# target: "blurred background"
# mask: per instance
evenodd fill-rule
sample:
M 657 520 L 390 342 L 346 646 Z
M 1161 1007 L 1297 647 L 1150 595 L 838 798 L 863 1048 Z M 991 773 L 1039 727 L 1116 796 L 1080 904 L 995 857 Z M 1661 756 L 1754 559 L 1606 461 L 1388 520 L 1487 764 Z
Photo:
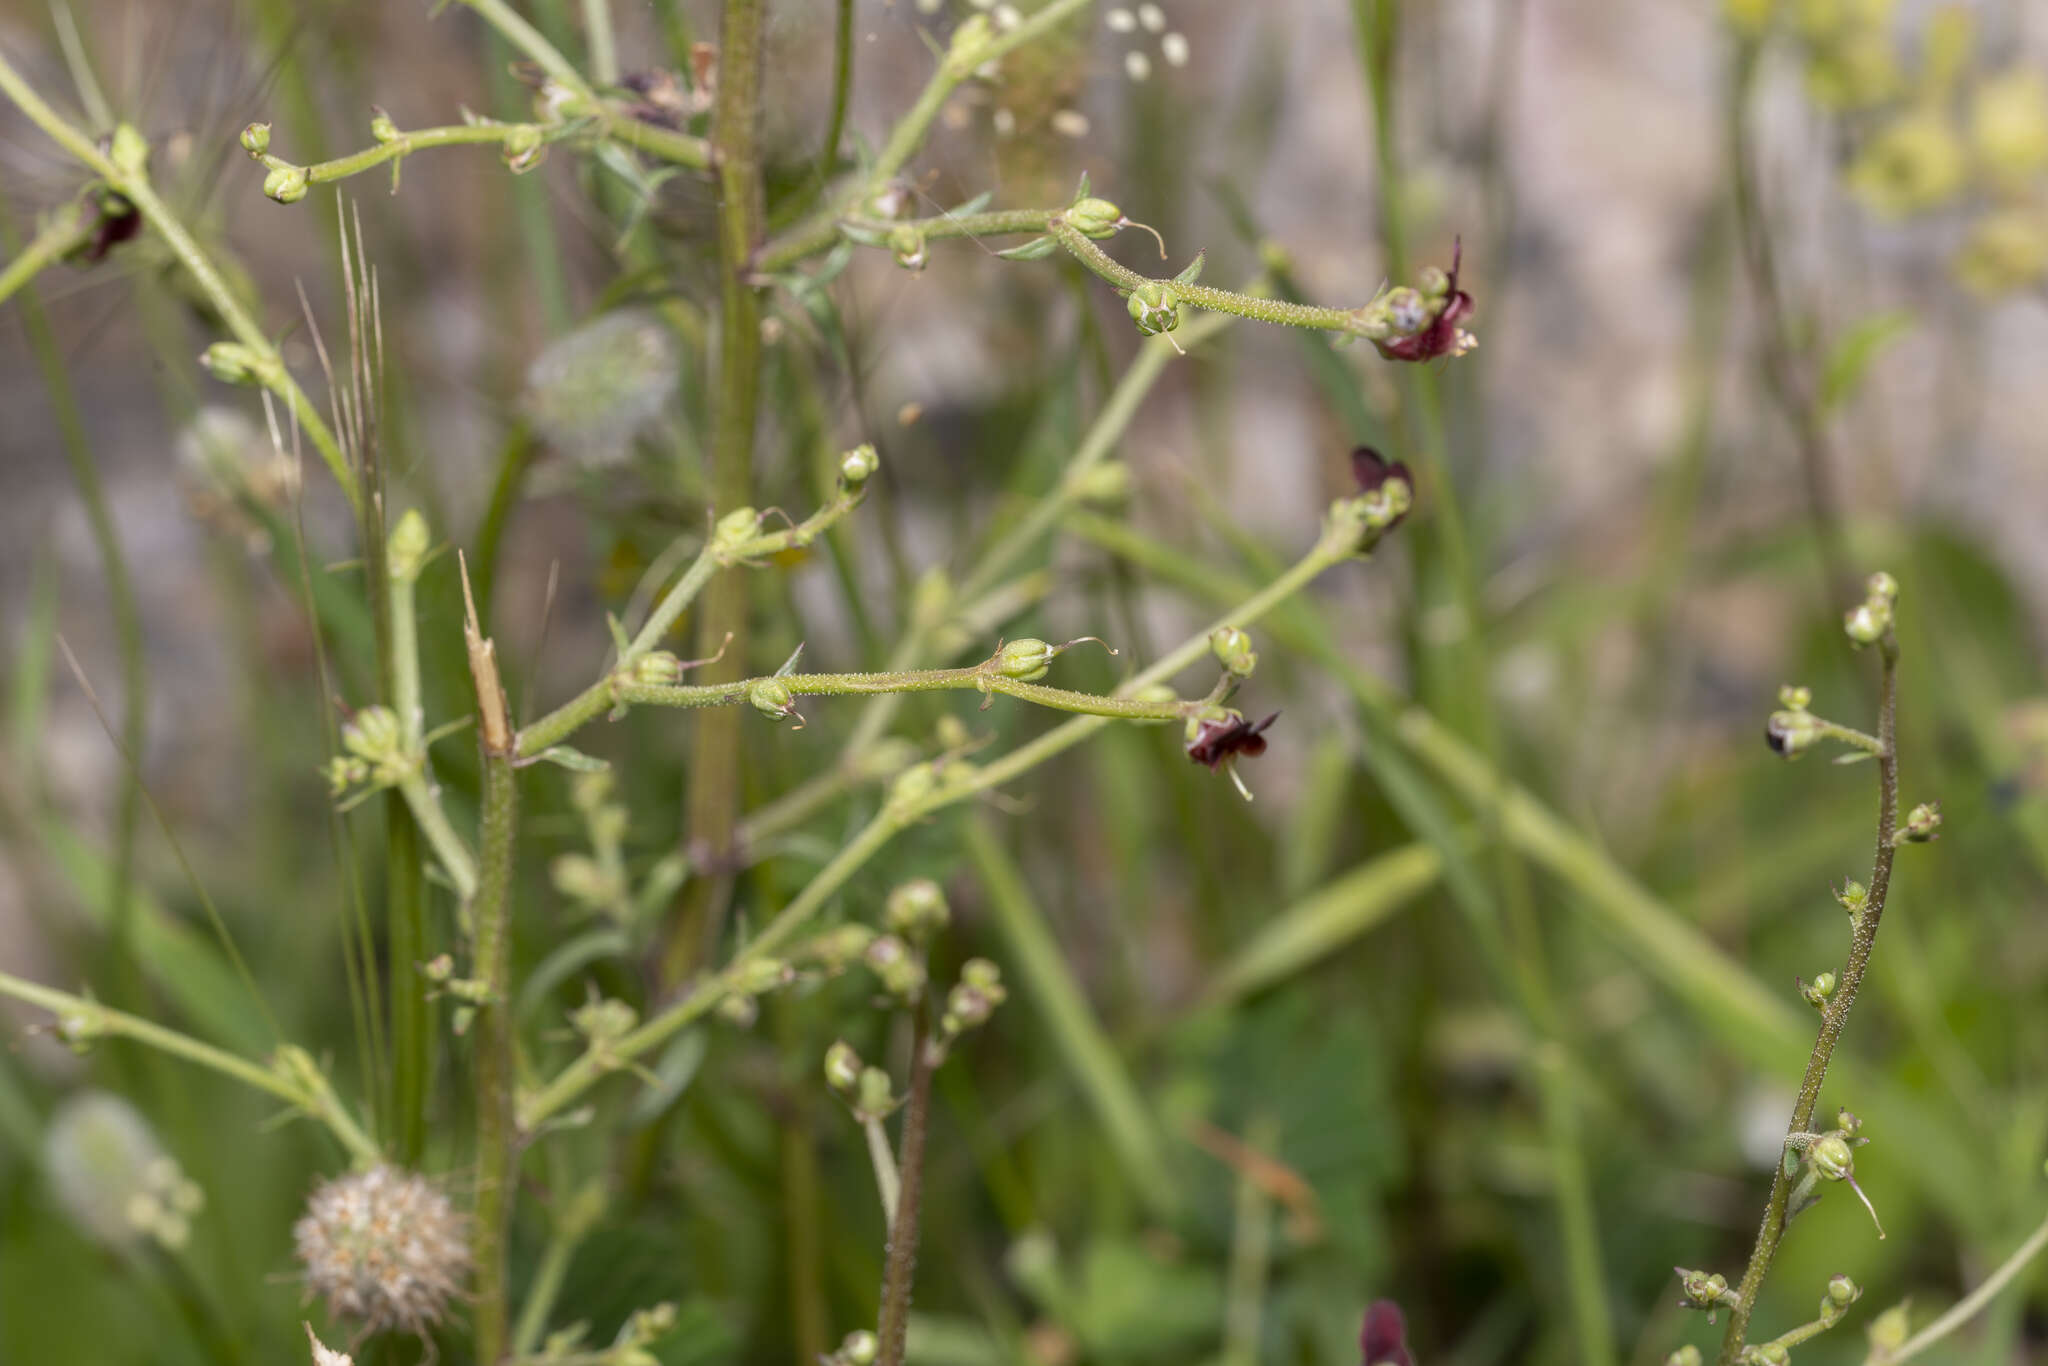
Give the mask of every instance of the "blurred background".
M 1303 553 L 1361 441 L 1419 468 L 1420 506 L 1395 538 L 1262 628 L 1246 711 L 1281 711 L 1247 805 L 1160 729 L 1122 728 L 899 840 L 840 899 L 858 920 L 902 877 L 939 878 L 957 916 L 943 953 L 1003 963 L 1012 1000 L 940 1075 L 913 1359 L 935 1363 L 1349 1362 L 1368 1300 L 1400 1299 L 1426 1363 L 1647 1361 L 1719 1335 L 1677 1308 L 1672 1263 L 1740 1272 L 1813 1023 L 1792 979 L 1838 968 L 1847 936 L 1829 882 L 1869 876 L 1874 771 L 1776 760 L 1758 735 L 1783 683 L 1810 684 L 1817 712 L 1874 729 L 1875 659 L 1851 653 L 1838 622 L 1873 568 L 1901 580 L 1903 800 L 1943 802 L 1944 838 L 1902 854 L 1877 959 L 1825 1100 L 1866 1116 L 1858 1173 L 1890 1237 L 1840 1194 L 1794 1225 L 1758 1322 L 1790 1327 L 1840 1271 L 1869 1292 L 1848 1325 L 1798 1352 L 1801 1363 L 1862 1361 L 1864 1317 L 1909 1295 L 1925 1316 L 1971 1287 L 2048 1214 L 2048 685 L 2048 447 L 2048 9 L 2003 2 L 1603 0 L 1166 0 L 1096 9 L 953 96 L 905 186 L 921 216 L 991 192 L 995 208 L 1064 204 L 1078 178 L 1162 235 L 1110 244 L 1134 268 L 1168 275 L 1203 250 L 1206 281 L 1349 305 L 1461 250 L 1478 351 L 1422 368 L 1246 321 L 1172 362 L 1116 445 L 1130 493 L 1070 518 L 987 637 L 1101 635 L 1122 653 L 1064 657 L 1052 682 L 1105 689 Z M 21 295 L 0 307 L 0 970 L 121 1000 L 229 1047 L 264 1037 L 206 922 L 205 888 L 284 1027 L 356 1085 L 363 1065 L 340 961 L 351 905 L 378 898 L 374 829 L 333 820 L 319 767 L 335 703 L 365 700 L 367 661 L 310 629 L 305 584 L 353 586 L 348 513 L 323 470 L 274 455 L 260 402 L 194 364 L 219 329 L 159 243 L 145 237 L 35 283 L 53 344 L 39 352 Z M 665 546 L 704 525 L 717 202 L 709 179 L 604 165 L 565 146 L 518 178 L 488 148 L 435 150 L 282 207 L 234 139 L 254 119 L 299 163 L 368 146 L 372 104 L 405 129 L 529 110 L 512 51 L 463 5 L 0 0 L 0 50 L 64 111 L 111 110 L 148 134 L 157 182 L 225 262 L 308 389 L 345 333 L 337 202 L 379 275 L 393 479 L 452 546 L 495 538 L 486 605 L 522 711 L 553 706 L 602 667 L 606 625 Z M 1051 485 L 1140 347 L 1118 297 L 1064 258 L 1018 263 L 969 240 L 937 242 L 921 273 L 861 250 L 826 284 L 771 289 L 757 502 L 807 513 L 846 445 L 876 443 L 880 485 L 833 553 L 755 576 L 754 669 L 881 667 L 922 575 L 963 572 L 1016 509 Z M 613 1081 L 599 1126 L 538 1145 L 513 1280 L 529 1280 L 570 1191 L 602 1189 L 606 1211 L 569 1260 L 557 1321 L 589 1320 L 594 1341 L 656 1299 L 684 1306 L 663 1361 L 809 1361 L 872 1316 L 883 1230 L 859 1130 L 816 1079 L 824 1045 L 902 1046 L 849 980 L 688 1035 L 643 1097 Z M 256 1362 L 303 1351 L 290 1224 L 334 1151 L 220 1080 L 117 1045 L 73 1057 L 21 1010 L 0 1068 L 0 1361 Z M 835 5 L 777 0 L 765 68 L 771 223 L 813 190 L 833 94 Z M 849 147 L 880 143 L 970 4 L 854 3 Z M 583 739 L 615 764 L 637 876 L 677 848 L 689 727 L 675 714 L 638 714 Z M 546 873 L 585 838 L 560 774 L 531 780 L 517 953 L 524 974 L 599 921 Z M 747 718 L 743 810 L 764 805 L 836 757 L 859 707 L 819 698 L 796 732 Z M 876 805 L 861 788 L 783 837 L 738 883 L 737 913 L 758 922 L 790 897 Z M 84 180 L 13 108 L 0 110 L 0 212 L 12 250 Z M 614 0 L 620 67 L 685 73 L 718 26 L 706 3 Z M 2048 1361 L 2048 1279 L 2037 1267 L 1930 1362 Z M 558 1065 L 587 980 L 634 999 L 653 990 L 640 943 L 540 984 L 529 1038 Z M 895 730 L 931 753 L 962 740 L 1001 754 L 1052 721 L 944 697 L 905 708 Z M 452 555 L 422 583 L 430 724 L 467 713 Z M 160 1155 L 197 1191 L 182 1238 L 144 1237 L 118 1213 Z M 108 951 L 109 894 L 132 828 L 138 965 Z M 450 1086 L 428 1164 L 461 1192 L 466 1123 Z M 474 812 L 475 758 L 465 738 L 435 750 L 452 807 Z M 519 8 L 580 61 L 580 6 L 536 0 Z M 1592 1213 L 1592 1262 L 1560 1230 L 1571 1207 Z M 94 504 L 133 584 L 124 611 Z

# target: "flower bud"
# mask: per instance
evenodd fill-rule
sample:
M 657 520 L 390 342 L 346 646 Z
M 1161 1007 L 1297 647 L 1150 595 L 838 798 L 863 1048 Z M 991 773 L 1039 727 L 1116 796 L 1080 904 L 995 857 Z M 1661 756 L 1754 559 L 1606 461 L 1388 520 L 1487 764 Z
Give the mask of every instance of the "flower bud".
M 911 952 L 904 940 L 894 935 L 877 937 L 869 946 L 864 957 L 866 963 L 888 994 L 906 1003 L 916 998 L 923 990 L 927 980 L 927 972 L 921 960 Z
M 840 466 L 840 478 L 849 486 L 858 486 L 866 482 L 878 470 L 879 460 L 873 444 L 863 444 L 848 451 L 842 456 Z
M 1920 843 L 1928 842 L 1937 838 L 1942 822 L 1940 807 L 1938 801 L 1917 804 L 1907 814 L 1899 829 L 1894 833 L 1892 842 L 1896 846 L 1907 842 Z
M 632 1030 L 638 1021 L 638 1012 L 628 1003 L 617 999 L 599 997 L 570 1012 L 568 1017 L 573 1030 L 590 1044 L 602 1044 L 617 1040 Z
M 630 681 L 639 684 L 658 686 L 677 685 L 684 673 L 683 661 L 674 653 L 666 650 L 654 650 L 634 661 L 628 672 Z
M 1172 286 L 1157 282 L 1150 282 L 1131 291 L 1127 299 L 1127 311 L 1140 332 L 1148 336 L 1171 332 L 1180 325 L 1179 296 Z
M 204 1207 L 204 1195 L 163 1148 L 145 1117 L 125 1100 L 106 1092 L 86 1091 L 65 1099 L 51 1116 L 44 1139 L 44 1162 L 57 1207 L 91 1238 L 112 1250 L 131 1249 L 146 1238 L 174 1251 L 190 1237 L 190 1217 Z
M 1060 652 L 1045 641 L 1035 638 L 1023 638 L 1006 643 L 994 657 L 995 671 L 1002 676 L 1019 681 L 1032 681 L 1045 676 L 1049 669 L 1049 663 Z
M 1119 207 L 1101 198 L 1088 197 L 1078 201 L 1064 211 L 1065 221 L 1085 236 L 1098 240 L 1115 236 L 1123 216 Z
M 857 1330 L 847 1334 L 837 1352 L 837 1358 L 847 1366 L 870 1366 L 878 1359 L 879 1345 L 875 1334 L 865 1330 Z
M 1868 903 L 1868 889 L 1861 883 L 1850 878 L 1836 893 L 1836 898 L 1853 919 L 1859 918 Z
M 1791 711 L 1805 711 L 1810 708 L 1812 697 L 1811 689 L 1805 686 L 1783 685 L 1779 691 L 1778 697 L 1782 708 Z
M 347 754 L 367 765 L 367 779 L 381 786 L 394 786 L 417 769 L 417 759 L 407 750 L 404 729 L 395 711 L 382 705 L 371 705 L 358 710 L 341 728 L 341 743 Z
M 1449 292 L 1451 285 L 1449 274 L 1443 268 L 1433 265 L 1429 265 L 1422 268 L 1417 274 L 1417 291 L 1424 299 L 1432 301 L 1443 299 Z
M 961 981 L 983 992 L 1000 997 L 1003 992 L 1000 969 L 994 962 L 985 958 L 976 957 L 969 960 L 961 966 Z
M 1681 1282 L 1681 1303 L 1686 1307 L 1707 1311 L 1711 1323 L 1716 1311 L 1724 1305 L 1733 1304 L 1735 1297 L 1729 1289 L 1725 1275 L 1678 1267 L 1675 1271 Z
M 259 157 L 268 152 L 271 140 L 272 128 L 270 124 L 262 122 L 250 122 L 241 132 L 239 139 L 242 148 L 253 157 Z
M 216 379 L 226 383 L 244 386 L 254 386 L 263 382 L 263 372 L 268 368 L 264 359 L 246 345 L 238 342 L 218 341 L 208 346 L 200 358 L 200 364 Z
M 1910 1335 L 1909 1305 L 1904 1301 L 1879 1313 L 1868 1326 L 1866 1334 L 1872 1355 L 1881 1360 L 1904 1345 Z
M 1867 602 L 1847 611 L 1844 618 L 1844 629 L 1850 640 L 1859 647 L 1871 644 L 1882 638 L 1891 625 L 1889 606 L 1881 602 Z
M 993 1012 L 994 1004 L 986 995 L 961 982 L 955 985 L 948 994 L 946 1009 L 942 1021 L 943 1031 L 950 1036 L 984 1025 Z
M 1804 710 L 1781 710 L 1771 714 L 1767 722 L 1766 733 L 1767 743 L 1774 752 L 1785 758 L 1792 758 L 1810 748 L 1822 738 L 1824 723 Z
M 945 895 L 937 883 L 929 878 L 920 878 L 898 885 L 889 893 L 885 908 L 885 923 L 891 931 L 914 943 L 947 926 L 950 913 Z
M 1822 972 L 1810 983 L 1802 979 L 1797 979 L 1802 997 L 1811 1005 L 1818 1009 L 1824 1009 L 1837 984 L 1837 976 L 1832 972 Z
M 310 180 L 306 168 L 292 165 L 276 166 L 268 172 L 262 186 L 263 193 L 275 201 L 284 204 L 294 203 L 304 199 L 309 190 Z
M 760 526 L 761 517 L 757 510 L 749 505 L 734 510 L 720 517 L 715 524 L 711 540 L 712 549 L 731 554 L 754 538 Z
M 417 509 L 408 509 L 391 529 L 386 542 L 386 556 L 388 571 L 392 580 L 410 583 L 416 582 L 432 544 L 427 521 Z
M 1217 659 L 1229 673 L 1239 677 L 1249 676 L 1255 669 L 1258 657 L 1252 646 L 1251 638 L 1247 632 L 1234 626 L 1225 626 L 1213 632 L 1210 637 L 1211 648 Z
M 1702 1366 L 1702 1356 L 1699 1349 L 1691 1344 L 1687 1344 L 1671 1353 L 1666 1359 L 1665 1366 Z
M 1789 1349 L 1775 1342 L 1745 1346 L 1739 1360 L 1743 1366 L 1789 1366 Z
M 1129 495 L 1133 481 L 1129 466 L 1119 461 L 1108 461 L 1090 467 L 1080 473 L 1070 484 L 1073 495 L 1084 502 L 1099 504 L 1119 503 Z
M 540 128 L 531 124 L 515 125 L 507 132 L 503 144 L 503 161 L 513 174 L 522 174 L 537 167 L 545 157 L 545 145 Z
M 815 936 L 807 945 L 808 955 L 830 973 L 838 973 L 863 956 L 875 937 L 875 932 L 867 926 L 855 923 L 848 923 Z
M 379 106 L 373 106 L 373 117 L 370 125 L 370 129 L 373 139 L 380 144 L 387 144 L 397 141 L 402 135 L 387 112 Z
M 787 985 L 795 978 L 794 970 L 788 962 L 779 958 L 764 956 L 748 960 L 735 972 L 733 990 L 751 996 L 765 994 Z
M 881 1068 L 869 1066 L 863 1069 L 857 1083 L 854 1108 L 863 1118 L 880 1118 L 888 1114 L 895 1104 L 889 1074 Z
M 899 265 L 906 269 L 916 271 L 922 270 L 929 260 L 928 244 L 922 231 L 908 224 L 901 224 L 891 230 L 888 239 L 888 244 Z
M 778 678 L 766 678 L 755 682 L 748 688 L 748 700 L 757 711 L 772 719 L 779 720 L 795 715 L 792 691 L 786 682 Z
M 759 1006 L 753 997 L 733 991 L 722 997 L 714 1008 L 721 1019 L 738 1029 L 750 1029 L 758 1020 Z
M 985 60 L 982 54 L 992 40 L 993 35 L 989 20 L 980 13 L 968 17 L 954 30 L 948 47 L 947 64 L 964 75 L 971 72 Z
M 1830 1133 L 1813 1142 L 1808 1155 L 1816 1171 L 1826 1180 L 1842 1180 L 1853 1176 L 1853 1151 L 1847 1139 L 1838 1133 Z
M 826 1052 L 824 1060 L 824 1073 L 829 1086 L 838 1093 L 849 1096 L 853 1094 L 860 1081 L 863 1069 L 861 1060 L 853 1047 L 842 1040 L 834 1042 Z
M 1866 582 L 1866 590 L 1869 599 L 1875 601 L 1880 600 L 1886 603 L 1895 603 L 1899 593 L 1899 585 L 1893 576 L 1883 571 L 1878 571 L 1869 576 Z
M 1863 1292 L 1861 1287 L 1848 1276 L 1838 1274 L 1831 1277 L 1827 1287 L 1823 1304 L 1823 1313 L 1827 1312 L 1825 1306 L 1831 1304 L 1838 1309 L 1845 1308 L 1858 1300 Z
M 915 805 L 931 795 L 938 785 L 938 775 L 931 763 L 917 763 L 901 771 L 891 785 L 887 804 L 893 807 L 905 807 Z
M 140 176 L 146 169 L 150 153 L 148 141 L 132 124 L 118 123 L 113 132 L 109 148 L 109 158 L 120 171 L 129 176 Z

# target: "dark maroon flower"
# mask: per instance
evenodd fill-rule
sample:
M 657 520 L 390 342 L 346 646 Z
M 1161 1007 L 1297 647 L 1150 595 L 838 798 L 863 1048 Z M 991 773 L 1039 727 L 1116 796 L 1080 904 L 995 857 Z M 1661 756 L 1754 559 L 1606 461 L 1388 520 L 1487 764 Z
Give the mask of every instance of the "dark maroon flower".
M 126 198 L 103 188 L 96 195 L 88 194 L 80 206 L 80 212 L 93 214 L 92 236 L 72 249 L 67 259 L 77 264 L 94 264 L 104 259 L 114 247 L 135 238 L 142 228 L 142 216 Z
M 1382 356 L 1388 359 L 1417 362 L 1464 354 L 1476 344 L 1476 340 L 1457 325 L 1471 314 L 1476 306 L 1472 296 L 1458 287 L 1462 256 L 1462 241 L 1454 241 L 1453 263 L 1446 277 L 1444 291 L 1430 306 L 1436 311 L 1431 319 L 1409 334 L 1374 342 Z
M 1377 495 L 1389 482 L 1398 482 L 1406 486 L 1409 494 L 1408 502 L 1412 504 L 1414 481 L 1410 471 L 1404 462 L 1388 460 L 1371 446 L 1358 446 L 1351 452 L 1352 471 L 1361 495 Z M 1406 515 L 1405 509 L 1388 521 L 1382 530 L 1389 530 Z
M 1254 724 L 1240 715 L 1232 714 L 1226 717 L 1206 719 L 1200 722 L 1196 735 L 1188 742 L 1186 749 L 1191 760 L 1204 765 L 1213 771 L 1226 761 L 1238 756 L 1257 757 L 1265 752 L 1268 744 L 1262 733 L 1278 718 L 1276 711 Z
M 1374 1301 L 1366 1312 L 1361 1337 L 1363 1366 L 1416 1366 L 1405 1342 L 1405 1322 L 1400 1308 L 1391 1300 Z

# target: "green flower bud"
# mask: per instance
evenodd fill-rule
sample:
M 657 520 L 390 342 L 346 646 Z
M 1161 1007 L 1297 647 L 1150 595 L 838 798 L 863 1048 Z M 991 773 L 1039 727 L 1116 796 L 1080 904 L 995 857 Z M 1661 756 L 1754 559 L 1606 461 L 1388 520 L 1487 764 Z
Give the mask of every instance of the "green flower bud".
M 109 147 L 109 158 L 122 173 L 129 176 L 140 176 L 146 169 L 150 153 L 149 141 L 133 126 L 124 122 L 117 125 L 112 135 Z
M 342 746 L 347 753 L 368 766 L 368 779 L 380 786 L 392 786 L 408 776 L 416 766 L 414 757 L 407 752 L 404 731 L 397 714 L 387 706 L 373 705 L 358 710 L 344 725 L 341 732 Z
M 1000 998 L 1003 991 L 1000 969 L 997 964 L 985 958 L 976 957 L 968 960 L 962 966 L 960 972 L 961 981 L 983 992 Z
M 254 386 L 263 382 L 264 372 L 269 368 L 267 362 L 249 347 L 239 342 L 217 341 L 206 348 L 200 358 L 201 365 L 216 379 L 226 383 L 244 386 Z
M 1836 891 L 1836 898 L 1853 919 L 1858 918 L 1867 906 L 1869 893 L 1867 887 L 1852 879 L 1846 881 L 1842 887 Z
M 380 144 L 387 144 L 397 141 L 402 135 L 387 112 L 379 106 L 373 106 L 373 118 L 370 125 L 370 129 L 373 139 Z
M 986 59 L 982 55 L 993 40 L 994 35 L 988 17 L 975 13 L 962 22 L 954 31 L 948 47 L 947 64 L 963 77 L 973 72 Z
M 787 961 L 773 957 L 761 957 L 747 960 L 734 975 L 733 990 L 751 996 L 756 996 L 779 989 L 795 979 L 795 971 Z
M 507 133 L 503 145 L 503 159 L 508 169 L 515 174 L 521 174 L 536 168 L 544 158 L 545 146 L 541 129 L 530 124 L 516 126 Z
M 1426 299 L 1434 301 L 1443 299 L 1449 292 L 1451 285 L 1449 274 L 1439 266 L 1429 265 L 1422 268 L 1417 275 L 1417 291 Z
M 308 172 L 304 167 L 285 165 L 272 168 L 265 178 L 262 187 L 263 194 L 279 203 L 288 204 L 302 200 L 308 192 L 310 183 Z
M 1789 711 L 1806 711 L 1810 706 L 1812 698 L 1811 688 L 1802 686 L 1782 685 L 1778 695 L 1781 707 Z
M 836 974 L 861 957 L 875 937 L 875 932 L 867 926 L 855 923 L 848 923 L 815 936 L 808 944 L 808 955 L 830 972 Z
M 253 157 L 259 157 L 268 152 L 271 140 L 272 128 L 270 124 L 261 122 L 250 122 L 241 132 L 239 139 L 242 148 Z
M 684 674 L 684 663 L 675 653 L 665 650 L 654 650 L 634 661 L 629 670 L 629 679 L 634 683 L 657 686 L 668 686 L 677 684 Z
M 917 763 L 902 771 L 891 784 L 888 801 L 889 806 L 900 807 L 915 805 L 929 796 L 938 786 L 938 775 L 930 763 Z
M 961 982 L 949 991 L 941 1027 L 947 1035 L 955 1035 L 984 1025 L 993 1013 L 994 1003 L 983 993 Z
M 1776 1342 L 1745 1346 L 1737 1359 L 1739 1366 L 1789 1366 L 1789 1350 Z
M 879 459 L 873 444 L 863 444 L 848 451 L 842 456 L 840 466 L 840 477 L 849 486 L 858 486 L 866 482 L 878 469 Z
M 1225 626 L 1213 632 L 1210 637 L 1211 648 L 1217 659 L 1229 673 L 1239 677 L 1249 676 L 1255 669 L 1258 657 L 1252 646 L 1251 636 L 1238 627 Z
M 863 1118 L 880 1118 L 886 1116 L 895 1106 L 889 1074 L 881 1068 L 870 1066 L 862 1070 L 856 1088 L 854 1108 Z
M 427 522 L 418 509 L 408 509 L 391 529 L 386 542 L 386 555 L 388 571 L 392 580 L 409 583 L 417 581 L 430 546 L 431 537 Z
M 888 994 L 907 1004 L 920 995 L 928 979 L 926 970 L 920 958 L 913 954 L 903 939 L 893 935 L 885 935 L 873 940 L 865 955 L 865 962 Z
M 1862 1296 L 1862 1288 L 1848 1276 L 1839 1274 L 1830 1278 L 1826 1292 L 1824 1303 L 1844 1308 L 1852 1304 Z
M 1090 197 L 1081 199 L 1066 210 L 1063 215 L 1067 223 L 1088 238 L 1099 240 L 1115 236 L 1124 217 L 1118 206 L 1099 198 Z
M 846 1334 L 836 1356 L 848 1366 L 870 1366 L 878 1359 L 879 1345 L 875 1334 L 865 1330 L 857 1330 Z
M 944 892 L 934 880 L 919 878 L 900 884 L 889 893 L 885 906 L 885 923 L 891 931 L 913 942 L 919 941 L 946 926 L 951 915 Z
M 1887 572 L 1877 571 L 1869 576 L 1866 582 L 1866 592 L 1870 600 L 1880 600 L 1887 603 L 1895 603 L 1899 593 L 1899 586 L 1895 578 Z
M 1822 738 L 1824 723 L 1804 710 L 1780 710 L 1772 713 L 1767 722 L 1766 739 L 1771 749 L 1782 757 L 1793 758 L 1811 747 Z
M 1699 1349 L 1691 1344 L 1687 1344 L 1671 1353 L 1666 1359 L 1665 1366 L 1702 1366 L 1703 1360 Z
M 1074 496 L 1082 501 L 1099 504 L 1121 503 L 1129 494 L 1133 483 L 1130 468 L 1121 461 L 1108 461 L 1090 467 L 1080 473 L 1070 484 Z
M 748 700 L 757 711 L 769 718 L 779 720 L 795 714 L 792 691 L 786 682 L 778 678 L 767 678 L 755 682 L 748 690 Z
M 824 1059 L 824 1073 L 829 1086 L 842 1095 L 852 1096 L 862 1077 L 862 1062 L 853 1047 L 842 1040 L 834 1042 L 828 1049 Z
M 1707 1311 L 1710 1323 L 1720 1307 L 1733 1304 L 1736 1298 L 1729 1288 L 1724 1275 L 1676 1266 L 1675 1271 L 1681 1282 L 1682 1303 L 1685 1307 Z
M 1148 336 L 1171 332 L 1180 325 L 1180 303 L 1178 293 L 1168 284 L 1151 282 L 1132 290 L 1127 299 L 1127 311 L 1140 332 Z
M 733 992 L 721 998 L 714 1009 L 721 1019 L 739 1029 L 749 1029 L 758 1021 L 759 1007 L 754 998 L 743 993 Z
M 1847 1179 L 1853 1176 L 1853 1151 L 1847 1139 L 1838 1133 L 1830 1133 L 1815 1141 L 1809 1150 L 1808 1157 L 1814 1168 L 1824 1179 L 1835 1181 Z
M 1004 677 L 1020 681 L 1031 681 L 1044 677 L 1049 670 L 1050 662 L 1060 651 L 1043 640 L 1032 638 L 1022 638 L 1007 643 L 997 653 L 994 659 L 995 671 Z
M 888 237 L 889 248 L 894 255 L 899 265 L 906 269 L 916 271 L 922 270 L 929 260 L 928 245 L 923 233 L 919 229 L 904 223 L 892 229 Z
M 1920 803 L 1912 808 L 1893 837 L 1893 845 L 1928 842 L 1937 838 L 1942 822 L 1939 802 Z
M 1802 997 L 1811 1005 L 1818 1009 L 1824 1009 L 1837 984 L 1837 976 L 1832 972 L 1822 972 L 1810 983 L 1803 979 L 1797 979 Z
M 1910 1308 L 1906 1301 L 1885 1309 L 1873 1319 L 1865 1331 L 1873 1357 L 1881 1359 L 1903 1346 L 1910 1336 Z
M 629 1003 L 611 998 L 596 998 L 569 1013 L 569 1022 L 576 1033 L 592 1044 L 604 1044 L 621 1038 L 632 1030 L 638 1021 L 638 1013 Z
M 762 517 L 752 506 L 738 508 L 720 517 L 715 524 L 711 540 L 713 549 L 727 553 L 734 552 L 756 536 Z

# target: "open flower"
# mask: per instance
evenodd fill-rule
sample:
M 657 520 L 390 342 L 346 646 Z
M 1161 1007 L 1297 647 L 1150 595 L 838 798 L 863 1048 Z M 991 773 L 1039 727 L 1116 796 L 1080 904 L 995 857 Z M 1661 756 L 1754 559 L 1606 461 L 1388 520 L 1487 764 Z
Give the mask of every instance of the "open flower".
M 1378 1300 L 1366 1310 L 1361 1336 L 1362 1366 L 1416 1366 L 1405 1341 L 1405 1322 L 1400 1308 L 1392 1300 Z
M 1383 502 L 1385 519 L 1374 528 L 1383 532 L 1390 530 L 1404 518 L 1413 501 L 1414 481 L 1409 468 L 1401 461 L 1390 461 L 1371 446 L 1358 446 L 1350 453 L 1352 471 L 1361 496 Z M 1387 486 L 1398 483 L 1404 487 L 1401 493 L 1392 492 Z
M 1374 340 L 1378 350 L 1386 359 L 1419 362 L 1443 356 L 1463 356 L 1477 346 L 1476 338 L 1457 324 L 1472 314 L 1476 306 L 1471 295 L 1458 287 L 1463 243 L 1454 244 L 1453 261 L 1448 273 L 1430 267 L 1419 290 L 1398 289 L 1386 297 L 1395 305 L 1389 312 L 1399 335 Z
M 1268 744 L 1262 733 L 1277 719 L 1278 713 L 1272 713 L 1256 723 L 1250 722 L 1240 713 L 1230 711 L 1190 721 L 1187 734 L 1186 751 L 1192 761 L 1207 766 L 1212 772 L 1221 767 L 1247 801 L 1252 795 L 1236 772 L 1235 762 L 1238 757 L 1257 757 L 1265 752 Z

